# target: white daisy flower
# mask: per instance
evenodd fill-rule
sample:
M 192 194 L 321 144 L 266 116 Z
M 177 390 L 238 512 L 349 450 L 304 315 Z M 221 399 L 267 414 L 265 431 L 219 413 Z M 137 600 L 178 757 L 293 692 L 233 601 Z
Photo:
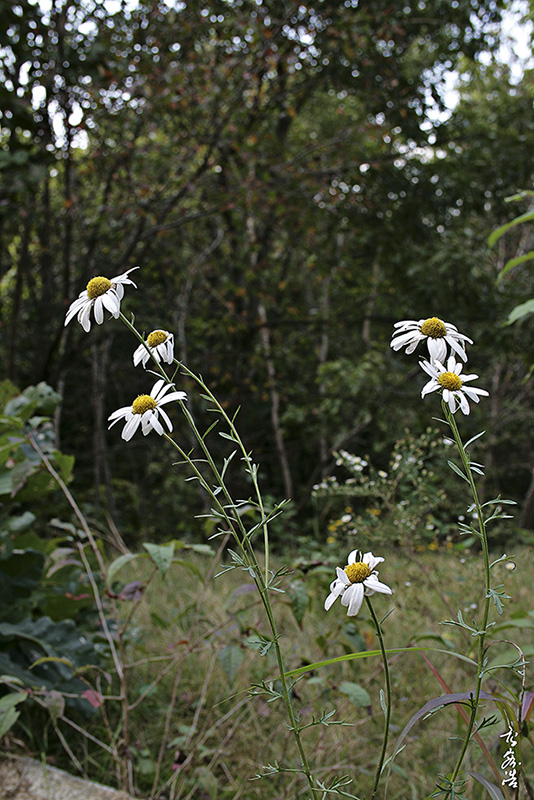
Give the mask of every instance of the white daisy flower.
M 135 367 L 141 362 L 144 368 L 152 355 L 158 363 L 162 361 L 169 364 L 173 362 L 174 354 L 174 336 L 167 331 L 161 330 L 154 330 L 148 336 L 146 340 L 147 348 L 144 344 L 140 344 L 133 354 L 133 362 Z
M 354 550 L 349 554 L 347 566 L 343 569 L 336 567 L 337 578 L 330 584 L 330 593 L 324 603 L 325 610 L 329 610 L 337 598 L 341 596 L 341 604 L 348 607 L 347 614 L 352 616 L 357 615 L 360 609 L 365 595 L 371 596 L 375 591 L 387 594 L 392 594 L 392 589 L 378 580 L 378 574 L 374 567 L 385 559 L 374 555 L 370 552 L 363 554 L 358 550 Z
M 424 320 L 406 320 L 395 323 L 395 330 L 390 346 L 396 351 L 406 346 L 406 354 L 412 354 L 419 343 L 426 339 L 431 361 L 439 361 L 443 363 L 447 356 L 447 344 L 464 361 L 468 360 L 465 350 L 465 343 L 473 344 L 472 340 L 463 334 L 459 333 L 454 325 L 444 322 L 435 316 Z
M 131 439 L 140 425 L 145 436 L 153 429 L 159 434 L 163 434 L 164 430 L 159 418 L 161 416 L 169 431 L 173 430 L 172 422 L 162 407 L 166 403 L 186 399 L 186 393 L 182 391 L 175 391 L 167 394 L 175 385 L 171 383 L 167 384 L 164 379 L 160 379 L 154 385 L 149 395 L 141 395 L 136 398 L 131 406 L 121 408 L 111 414 L 108 418 L 110 428 L 117 422 L 123 418 L 126 422 L 121 435 L 126 442 Z
M 124 294 L 124 285 L 130 284 L 136 287 L 135 283 L 128 277 L 129 273 L 140 267 L 133 267 L 124 273 L 111 279 L 100 276 L 92 278 L 88 283 L 85 290 L 80 293 L 78 297 L 69 307 L 64 324 L 67 325 L 75 315 L 85 331 L 89 332 L 91 327 L 90 314 L 93 308 L 96 324 L 102 324 L 104 317 L 105 308 L 117 319 L 120 311 L 120 303 Z
M 480 396 L 488 396 L 488 391 L 464 385 L 468 382 L 478 378 L 476 374 L 462 375 L 463 364 L 456 362 L 454 356 L 450 356 L 447 361 L 447 367 L 438 361 L 431 363 L 424 361 L 420 362 L 421 367 L 432 378 L 423 388 L 421 393 L 422 397 L 441 388 L 444 401 L 448 404 L 453 414 L 459 406 L 465 416 L 471 412 L 468 399 L 478 403 Z

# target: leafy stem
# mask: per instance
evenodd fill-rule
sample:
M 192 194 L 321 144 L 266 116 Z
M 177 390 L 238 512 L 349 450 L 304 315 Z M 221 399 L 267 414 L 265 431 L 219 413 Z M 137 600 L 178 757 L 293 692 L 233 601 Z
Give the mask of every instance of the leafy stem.
M 463 467 L 463 475 L 470 487 L 473 500 L 472 509 L 476 511 L 478 527 L 478 535 L 481 544 L 484 572 L 484 601 L 482 622 L 479 628 L 477 655 L 477 679 L 471 705 L 471 711 L 465 736 L 451 779 L 452 785 L 457 780 L 475 725 L 484 673 L 483 667 L 485 647 L 485 640 L 487 631 L 490 605 L 492 595 L 490 581 L 490 562 L 486 526 L 482 506 L 480 502 L 468 451 L 463 443 L 455 418 L 447 403 L 442 400 L 442 408 L 452 433 Z
M 239 502 L 234 501 L 225 481 L 225 469 L 219 471 L 206 440 L 212 425 L 204 436 L 198 428 L 192 414 L 181 400 L 180 406 L 191 431 L 203 454 L 203 461 L 212 473 L 215 483 L 214 488 L 203 474 L 198 461 L 167 433 L 163 434 L 166 440 L 173 445 L 208 495 L 213 503 L 213 514 L 224 522 L 239 548 L 241 557 L 236 557 L 251 576 L 257 588 L 268 621 L 277 662 L 281 691 L 289 721 L 289 728 L 293 730 L 302 770 L 313 792 L 314 782 L 300 733 L 300 728 L 292 705 L 291 694 L 279 640 L 279 635 L 270 596 L 269 550 L 268 521 L 258 479 L 258 471 L 238 432 L 234 422 L 200 376 L 175 359 L 175 368 L 196 382 L 203 394 L 227 425 L 230 433 L 223 436 L 234 442 L 245 465 L 245 470 L 251 477 L 264 534 L 265 556 L 265 570 L 261 570 L 251 538 L 238 512 Z M 145 347 L 151 356 L 158 373 L 170 384 L 171 379 L 154 356 L 143 337 L 121 312 L 120 317 L 130 330 Z

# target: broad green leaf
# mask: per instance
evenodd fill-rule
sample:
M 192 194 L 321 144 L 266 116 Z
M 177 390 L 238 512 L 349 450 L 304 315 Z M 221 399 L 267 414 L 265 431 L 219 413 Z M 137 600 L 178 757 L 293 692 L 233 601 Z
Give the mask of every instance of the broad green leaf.
M 295 580 L 290 583 L 288 594 L 292 611 L 295 619 L 300 628 L 302 629 L 303 618 L 307 609 L 308 609 L 310 600 L 305 582 L 300 580 Z
M 351 702 L 358 707 L 363 708 L 367 708 L 371 706 L 371 700 L 367 691 L 361 686 L 353 682 L 345 681 L 339 685 L 339 691 L 348 697 Z
M 64 454 L 57 450 L 55 450 L 53 454 L 54 462 L 58 469 L 60 476 L 64 482 L 67 482 L 72 472 L 74 466 L 75 460 L 74 456 Z
M 146 554 L 127 553 L 118 557 L 111 563 L 107 569 L 107 577 L 108 585 L 111 585 L 114 577 L 125 565 L 138 558 L 146 558 Z
M 150 543 L 145 543 L 143 546 L 147 551 L 150 557 L 161 574 L 164 578 L 172 563 L 174 551 L 174 543 L 170 543 L 169 545 L 158 545 Z
M 20 715 L 20 713 L 14 708 L 10 708 L 4 713 L 0 713 L 0 739 L 8 732 L 15 723 Z
M 240 666 L 243 660 L 244 654 L 242 648 L 235 644 L 228 644 L 218 651 L 217 657 L 224 671 L 230 685 L 233 684 Z
M 12 692 L 0 698 L 0 714 L 4 713 L 27 699 L 28 695 L 24 692 Z
M 183 559 L 174 558 L 173 563 L 183 567 L 188 570 L 198 578 L 202 581 L 204 579 L 202 573 L 197 565 L 187 560 Z

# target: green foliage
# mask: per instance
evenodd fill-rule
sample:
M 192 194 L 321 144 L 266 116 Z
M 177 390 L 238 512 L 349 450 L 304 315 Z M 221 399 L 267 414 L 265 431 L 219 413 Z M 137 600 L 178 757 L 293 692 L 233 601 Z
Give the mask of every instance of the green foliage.
M 376 543 L 387 544 L 397 543 L 415 548 L 452 540 L 457 520 L 451 518 L 446 490 L 450 488 L 442 463 L 445 447 L 439 431 L 430 428 L 417 438 L 408 433 L 395 444 L 386 470 L 377 469 L 367 459 L 342 451 L 336 454 L 338 467 L 349 473 L 348 477 L 332 475 L 314 488 L 315 497 L 322 500 L 323 514 L 329 514 L 328 533 L 333 540 L 341 542 L 356 536 L 358 548 L 377 547 Z M 341 504 L 342 510 L 332 518 L 332 514 Z
M 65 526 L 47 516 L 52 512 L 57 513 L 57 484 L 45 469 L 40 456 L 31 445 L 33 437 L 47 454 L 61 478 L 68 482 L 72 472 L 74 458 L 62 454 L 55 446 L 54 430 L 48 418 L 54 411 L 61 398 L 44 382 L 12 397 L 15 387 L 5 382 L 0 385 L 0 394 L 7 398 L 1 419 L 0 448 L 0 670 L 13 691 L 0 699 L 3 704 L 2 729 L 13 724 L 19 717 L 18 703 L 28 695 L 18 693 L 23 689 L 39 692 L 61 691 L 70 694 L 67 705 L 86 715 L 92 713 L 92 706 L 83 696 L 89 685 L 80 675 L 89 668 L 97 667 L 101 658 L 94 641 L 94 617 L 84 571 L 75 547 L 76 532 L 65 534 Z M 49 538 L 50 524 L 60 529 L 61 535 Z

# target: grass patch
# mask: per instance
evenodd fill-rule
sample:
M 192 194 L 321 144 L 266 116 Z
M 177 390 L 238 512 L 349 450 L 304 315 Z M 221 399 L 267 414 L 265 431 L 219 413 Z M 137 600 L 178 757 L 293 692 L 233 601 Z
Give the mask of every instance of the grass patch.
M 203 581 L 211 566 L 207 558 L 193 557 L 197 574 L 176 564 L 162 580 L 158 574 L 148 586 L 124 640 L 130 698 L 130 754 L 137 792 L 143 797 L 281 800 L 308 796 L 300 775 L 289 772 L 251 780 L 266 765 L 278 762 L 291 770 L 299 765 L 283 704 L 251 688 L 276 679 L 277 667 L 271 650 L 261 656 L 257 645 L 268 633 L 261 605 L 247 571 L 237 570 Z M 380 568 L 380 577 L 394 589 L 393 597 L 375 595 L 374 607 L 380 618 L 393 609 L 384 626 L 387 648 L 423 646 L 436 650 L 392 655 L 393 708 L 389 755 L 398 735 L 412 715 L 430 699 L 445 693 L 437 676 L 454 692 L 470 691 L 475 681 L 475 668 L 453 656 L 455 652 L 474 657 L 476 642 L 466 631 L 440 622 L 461 610 L 467 623 L 480 611 L 481 558 L 466 552 L 426 552 L 409 555 L 391 550 Z M 305 731 L 304 740 L 316 777 L 326 781 L 345 774 L 353 777 L 351 791 L 364 799 L 370 790 L 382 735 L 383 719 L 379 696 L 383 681 L 380 658 L 363 658 L 308 671 L 293 686 L 295 706 L 305 724 L 335 710 L 329 721 L 343 721 L 346 725 L 318 725 Z M 348 653 L 376 649 L 378 644 L 364 605 L 358 617 L 348 617 L 339 602 L 326 614 L 323 605 L 333 573 L 332 565 L 319 564 L 299 578 L 295 572 L 284 580 L 285 593 L 275 595 L 274 602 L 288 671 Z M 392 768 L 387 797 L 425 799 L 435 788 L 436 774 L 449 772 L 454 765 L 464 724 L 455 706 L 450 706 L 415 724 Z M 516 569 L 510 573 L 502 563 L 496 566 L 495 584 L 504 583 L 509 599 L 502 619 L 494 613 L 492 619 L 512 622 L 492 639 L 514 639 L 528 656 L 533 650 L 531 604 L 530 549 L 515 553 Z M 112 782 L 110 759 L 69 731 L 69 743 L 90 775 L 105 782 Z M 483 732 L 485 743 L 499 766 L 505 746 L 500 736 L 506 727 L 501 721 Z M 485 680 L 484 691 L 502 694 L 501 678 L 519 693 L 521 676 L 499 670 Z M 494 779 L 479 745 L 472 744 L 464 767 Z M 290 601 L 298 580 L 310 600 L 300 625 Z M 146 579 L 149 571 L 148 562 L 129 566 L 126 581 Z M 490 647 L 489 660 L 513 657 L 512 648 L 504 642 Z M 107 702 L 108 725 L 120 746 L 119 716 Z M 97 711 L 87 728 L 101 739 L 109 733 Z M 533 761 L 525 740 L 522 756 L 524 766 Z M 484 797 L 482 787 L 475 785 L 468 797 Z M 499 714 L 493 703 L 488 703 L 483 714 Z M 132 609 L 131 601 L 120 606 L 126 617 Z

